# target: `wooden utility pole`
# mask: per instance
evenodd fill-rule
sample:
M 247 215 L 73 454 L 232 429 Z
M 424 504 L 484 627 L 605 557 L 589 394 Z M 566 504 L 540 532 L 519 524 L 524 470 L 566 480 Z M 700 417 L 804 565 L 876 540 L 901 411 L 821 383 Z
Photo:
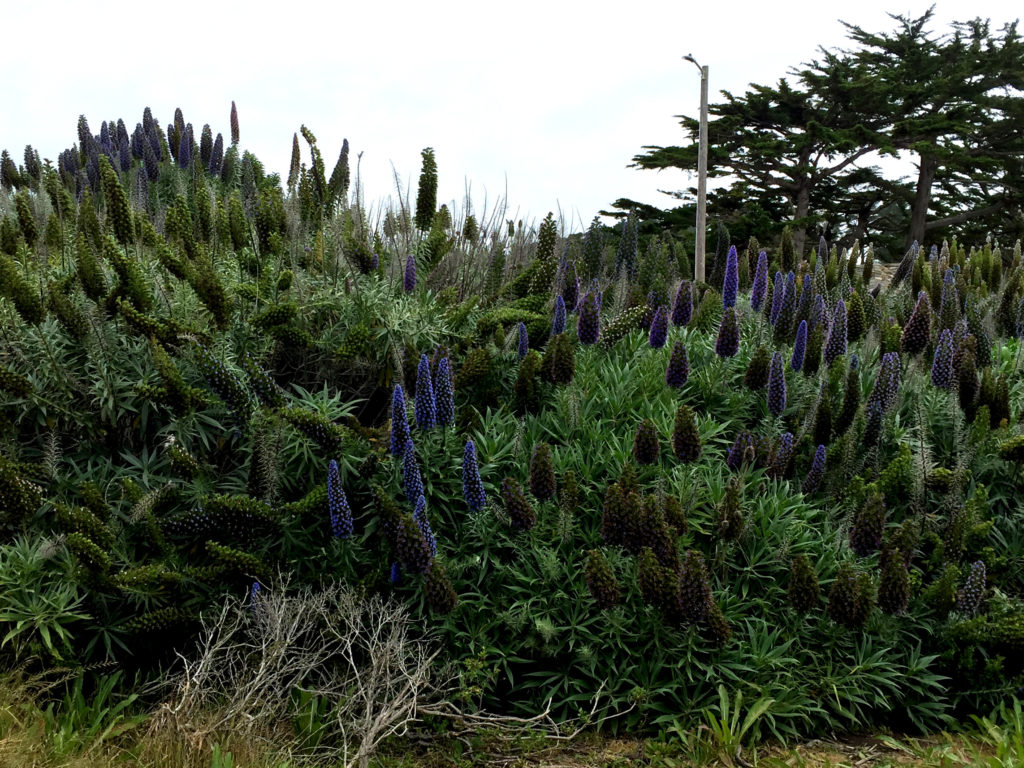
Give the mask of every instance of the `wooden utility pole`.
M 691 53 L 683 59 L 693 63 L 701 73 L 701 91 L 698 168 L 698 194 L 696 220 L 695 247 L 695 281 L 704 283 L 705 277 L 706 230 L 706 194 L 708 142 L 708 67 L 699 65 Z

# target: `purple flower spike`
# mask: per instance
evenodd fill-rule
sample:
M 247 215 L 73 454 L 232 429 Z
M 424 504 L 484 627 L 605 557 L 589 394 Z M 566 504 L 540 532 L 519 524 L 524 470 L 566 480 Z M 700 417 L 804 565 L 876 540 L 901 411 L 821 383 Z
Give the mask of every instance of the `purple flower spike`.
M 678 327 L 687 325 L 692 317 L 693 305 L 693 293 L 691 281 L 683 280 L 678 287 L 672 311 L 671 318 L 673 325 Z
M 191 130 L 191 125 L 190 125 L 182 135 L 181 134 L 177 159 L 179 167 L 185 169 L 189 169 L 192 164 L 192 152 L 193 138 Z
M 716 341 L 715 352 L 720 357 L 732 357 L 737 354 L 739 347 L 739 328 L 734 307 L 730 307 L 723 313 Z
M 809 274 L 805 274 L 803 279 L 802 286 L 796 308 L 795 317 L 799 319 L 805 319 L 809 317 L 812 299 L 814 295 L 813 283 Z
M 941 331 L 936 347 L 930 373 L 932 384 L 938 388 L 949 389 L 952 381 L 953 365 L 953 346 L 952 333 L 948 328 Z
M 577 333 L 580 343 L 584 345 L 591 345 L 597 342 L 600 334 L 600 317 L 599 294 L 588 293 L 583 300 L 577 327 Z
M 771 474 L 775 477 L 780 478 L 784 478 L 788 473 L 789 464 L 792 458 L 794 447 L 794 436 L 791 432 L 786 432 L 781 435 L 778 447 L 775 453 L 770 469 Z
M 659 306 L 656 311 L 650 327 L 649 336 L 649 344 L 651 348 L 661 349 L 667 341 L 668 317 L 665 306 Z
M 985 563 L 979 559 L 971 564 L 965 584 L 959 592 L 957 602 L 958 611 L 972 617 L 977 614 L 983 600 L 987 581 Z
M 834 311 L 832 323 L 823 356 L 826 366 L 831 365 L 834 360 L 846 354 L 847 346 L 847 315 L 845 302 L 839 298 Z
M 769 322 L 774 326 L 777 321 L 780 314 L 785 293 L 784 284 L 785 286 L 785 276 L 778 270 L 774 276 L 772 301 L 769 316 Z
M 769 411 L 776 417 L 780 416 L 785 410 L 787 397 L 787 392 L 782 354 L 776 351 L 773 355 L 769 369 L 768 393 L 767 398 Z
M 406 442 L 403 458 L 403 491 L 407 499 L 411 501 L 423 495 L 424 491 L 422 478 L 413 442 L 410 437 Z
M 570 263 L 569 267 L 565 274 L 561 294 L 564 304 L 568 310 L 575 308 L 578 302 L 579 286 L 579 280 L 574 263 Z
M 425 354 L 423 354 L 418 366 L 415 399 L 415 416 L 417 427 L 423 430 L 428 430 L 434 427 L 436 423 L 436 403 L 431 379 L 430 364 Z
M 436 419 L 439 426 L 453 425 L 455 413 L 453 381 L 449 359 L 445 357 L 438 362 L 434 385 L 434 389 L 436 401 Z
M 333 459 L 329 462 L 327 487 L 328 499 L 328 504 L 331 526 L 334 537 L 345 539 L 350 537 L 353 532 L 353 519 L 352 512 L 341 484 L 340 474 L 337 462 Z
M 762 308 L 767 289 L 768 269 L 767 255 L 765 251 L 761 250 L 758 257 L 751 293 L 751 306 L 755 312 L 759 312 Z
M 820 293 L 814 297 L 814 301 L 812 306 L 808 331 L 810 332 L 826 321 L 826 306 L 824 298 Z
M 411 293 L 415 290 L 417 279 L 417 275 L 416 264 L 414 254 L 410 253 L 407 258 L 405 268 L 403 280 L 403 288 L 406 293 Z
M 209 163 L 208 170 L 211 175 L 219 176 L 221 172 L 223 161 L 224 151 L 223 147 L 224 143 L 222 134 L 218 133 L 213 146 Z M 158 151 L 160 147 L 158 142 L 154 150 L 159 157 Z
M 738 269 L 738 256 L 736 246 L 730 246 L 727 257 L 723 287 L 723 307 L 727 308 L 735 306 L 739 282 Z
M 413 518 L 419 527 L 427 543 L 431 550 L 431 555 L 436 556 L 437 552 L 436 540 L 429 523 L 426 512 L 426 503 L 424 495 L 420 495 L 416 502 L 413 514 Z
M 819 445 L 816 449 L 812 465 L 804 481 L 802 488 L 802 492 L 806 495 L 814 492 L 820 484 L 823 478 L 826 465 L 826 449 L 824 445 Z
M 871 400 L 870 398 L 866 404 L 866 421 L 863 441 L 866 446 L 871 447 L 877 443 L 881 434 L 883 410 L 882 403 L 878 400 Z
M 471 510 L 477 512 L 483 509 L 486 499 L 483 484 L 479 472 L 475 446 L 474 441 L 467 441 L 464 451 L 464 458 L 462 467 L 464 499 Z
M 529 351 L 529 342 L 527 328 L 523 322 L 518 322 L 518 341 L 517 354 L 519 359 L 521 360 L 526 357 Z
M 776 327 L 776 338 L 788 340 L 789 333 L 791 332 L 796 304 L 796 277 L 794 271 L 789 271 L 785 277 L 784 287 L 778 311 L 772 324 Z
M 885 413 L 896 403 L 901 377 L 901 371 L 898 353 L 890 352 L 883 355 L 879 372 L 868 400 L 868 415 L 870 424 L 871 412 L 870 405 L 877 402 L 880 412 Z
M 552 329 L 552 335 L 560 334 L 564 332 L 566 323 L 566 305 L 562 295 L 558 295 L 556 299 Z
M 668 386 L 677 389 L 683 387 L 688 380 L 689 372 L 689 365 L 688 354 L 685 346 L 682 341 L 676 341 L 673 346 L 666 373 L 665 381 Z
M 391 437 L 390 449 L 391 455 L 401 456 L 404 451 L 406 443 L 410 436 L 404 392 L 400 384 L 396 384 L 393 391 Z
M 808 325 L 806 320 L 801 320 L 797 329 L 793 352 L 790 365 L 794 371 L 798 371 L 802 369 L 806 352 Z
M 735 439 L 727 454 L 726 461 L 727 466 L 733 470 L 738 470 L 745 461 L 752 460 L 756 453 L 756 446 L 753 436 L 749 430 L 742 430 Z

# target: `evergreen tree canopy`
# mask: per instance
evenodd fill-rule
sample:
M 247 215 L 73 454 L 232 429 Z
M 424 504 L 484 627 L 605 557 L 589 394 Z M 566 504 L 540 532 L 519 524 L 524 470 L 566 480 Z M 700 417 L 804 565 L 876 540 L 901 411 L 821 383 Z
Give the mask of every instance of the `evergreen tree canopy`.
M 821 50 L 821 57 L 794 69 L 774 86 L 752 84 L 741 97 L 722 90 L 723 101 L 709 105 L 709 177 L 729 180 L 708 192 L 709 216 L 723 219 L 741 240 L 752 234 L 761 236 L 790 222 L 798 253 L 812 232 L 847 243 L 870 236 L 879 252 L 897 256 L 911 241 L 940 240 L 952 227 L 969 228 L 973 237 L 989 234 L 1012 241 L 1024 231 L 1021 203 L 1024 190 L 1024 133 L 1019 129 L 1024 115 L 1024 45 L 1013 22 L 994 32 L 988 21 L 955 22 L 945 36 L 928 32 L 934 8 L 917 18 L 889 14 L 898 25 L 894 32 L 872 33 L 844 22 L 854 46 L 848 50 Z M 680 146 L 647 146 L 633 160 L 633 166 L 648 169 L 676 168 L 697 171 L 699 120 L 683 114 L 680 119 L 689 142 Z M 884 156 L 914 159 L 917 178 L 896 178 L 876 164 Z M 693 200 L 695 189 L 668 193 L 686 202 Z M 619 200 L 615 207 L 637 210 L 631 201 Z

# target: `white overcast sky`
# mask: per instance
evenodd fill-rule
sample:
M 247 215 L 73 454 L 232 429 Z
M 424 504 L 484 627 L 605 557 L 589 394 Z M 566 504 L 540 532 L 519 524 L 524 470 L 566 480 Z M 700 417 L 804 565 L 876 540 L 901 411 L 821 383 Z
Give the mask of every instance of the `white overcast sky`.
M 533 221 L 558 208 L 576 228 L 621 196 L 665 207 L 673 201 L 657 191 L 690 185 L 682 171 L 653 172 L 625 168 L 643 144 L 674 144 L 683 138 L 674 114 L 698 114 L 699 72 L 681 57 L 689 52 L 710 68 L 710 101 L 723 89 L 740 94 L 750 82 L 773 84 L 791 68 L 816 56 L 819 46 L 834 48 L 847 44 L 839 18 L 876 32 L 896 29 L 887 12 L 920 16 L 931 3 L 870 0 L 839 4 L 827 2 L 650 2 L 422 2 L 241 3 L 180 0 L 146 3 L 63 3 L 4 2 L 0 94 L 0 143 L 20 164 L 27 142 L 51 159 L 76 140 L 77 116 L 85 114 L 95 134 L 104 119 L 124 118 L 130 132 L 148 104 L 164 127 L 179 106 L 198 134 L 204 122 L 228 138 L 230 101 L 238 103 L 242 148 L 254 152 L 268 168 L 286 178 L 293 134 L 303 122 L 316 134 L 330 174 L 344 137 L 362 158 L 361 172 L 366 201 L 372 203 L 394 193 L 393 169 L 414 194 L 423 146 L 435 148 L 439 170 L 439 201 L 461 202 L 468 184 L 475 213 L 507 195 L 509 216 Z M 990 18 L 995 29 L 1020 16 L 1020 5 L 1002 0 L 938 3 L 932 30 L 945 33 L 951 20 Z

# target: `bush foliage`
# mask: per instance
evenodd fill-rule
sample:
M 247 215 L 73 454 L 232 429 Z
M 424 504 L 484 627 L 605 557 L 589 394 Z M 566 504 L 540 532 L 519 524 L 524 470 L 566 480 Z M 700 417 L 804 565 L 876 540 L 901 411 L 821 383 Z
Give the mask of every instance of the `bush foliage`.
M 694 726 L 720 702 L 720 685 L 765 705 L 762 733 L 786 737 L 877 725 L 930 729 L 965 711 L 982 712 L 1023 686 L 1024 486 L 1022 482 L 1021 247 L 911 249 L 901 281 L 872 282 L 870 249 L 820 246 L 805 256 L 780 249 L 730 250 L 722 285 L 690 284 L 671 233 L 638 234 L 635 224 L 565 236 L 550 216 L 535 231 L 481 215 L 466 222 L 435 206 L 436 163 L 428 149 L 413 221 L 408 201 L 375 223 L 347 191 L 348 165 L 327 176 L 312 133 L 302 127 L 313 158 L 286 185 L 240 146 L 236 116 L 227 152 L 222 139 L 182 152 L 193 130 L 172 131 L 176 153 L 148 112 L 129 139 L 115 141 L 122 124 L 93 136 L 82 118 L 78 144 L 0 194 L 0 532 L 0 632 L 8 664 L 81 665 L 115 662 L 145 678 L 194 645 L 201 615 L 235 595 L 275 591 L 279 573 L 296 589 L 335 580 L 398 602 L 438 633 L 445 660 L 463 671 L 461 705 L 520 715 L 574 716 L 601 691 L 614 718 L 605 728 Z

